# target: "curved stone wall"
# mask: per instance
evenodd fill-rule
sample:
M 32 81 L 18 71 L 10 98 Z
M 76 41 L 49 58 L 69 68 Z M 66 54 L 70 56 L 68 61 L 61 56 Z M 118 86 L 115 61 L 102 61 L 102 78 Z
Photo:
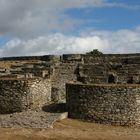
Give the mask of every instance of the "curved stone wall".
M 133 84 L 127 85 L 98 85 L 93 85 L 73 84 L 67 84 L 66 87 L 66 98 L 67 106 L 69 114 L 69 117 L 88 121 L 118 125 L 126 126 L 133 125 L 138 125 L 140 122 L 140 85 L 131 85 Z
M 43 105 L 44 104 L 49 103 L 51 100 L 51 85 L 50 80 L 38 79 L 27 79 L 29 80 L 21 79 L 16 80 L 14 79 L 2 79 L 4 80 L 0 80 L 0 113 L 10 113 L 23 111 L 29 109 L 38 109 L 42 107 Z

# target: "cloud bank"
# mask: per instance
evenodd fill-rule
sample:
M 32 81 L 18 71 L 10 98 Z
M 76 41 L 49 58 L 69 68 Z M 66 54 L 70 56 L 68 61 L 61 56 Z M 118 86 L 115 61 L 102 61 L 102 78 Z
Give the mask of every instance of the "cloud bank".
M 0 0 L 0 35 L 4 35 L 4 34 L 16 37 L 24 38 L 25 39 L 34 38 L 40 36 L 45 35 L 53 31 L 63 32 L 69 29 L 70 30 L 76 22 L 75 20 L 69 17 L 65 14 L 65 10 L 71 8 L 79 8 L 86 7 L 90 6 L 95 7 L 102 5 L 103 2 L 104 4 L 104 0 L 11 0 Z
M 65 14 L 65 10 L 72 8 L 82 8 L 91 7 L 95 8 L 108 7 L 119 7 L 133 9 L 131 8 L 136 9 L 140 8 L 139 6 L 132 6 L 121 3 L 111 3 L 107 1 L 109 0 L 0 0 L 0 35 L 5 35 L 17 37 L 25 39 L 34 38 L 45 35 L 49 34 L 54 31 L 59 32 L 68 32 L 73 28 L 75 24 L 79 23 L 77 20 L 72 18 Z
M 75 36 L 67 36 L 61 33 L 53 34 L 46 36 L 41 36 L 27 41 L 19 39 L 15 39 L 11 40 L 4 45 L 0 50 L 0 55 L 3 56 L 14 56 L 35 55 L 39 55 L 54 54 L 75 53 L 85 53 L 90 51 L 94 49 L 98 49 L 103 52 L 106 53 L 133 53 L 140 52 L 140 30 L 138 26 L 136 29 L 132 30 L 127 30 L 109 31 L 97 31 L 95 30 L 89 33 L 85 32 L 80 35 L 79 37 Z
M 79 24 L 80 21 L 72 18 L 65 14 L 65 10 L 72 8 L 82 8 L 91 7 L 95 8 L 108 7 L 118 7 L 136 10 L 140 8 L 139 6 L 132 6 L 121 3 L 111 3 L 107 0 L 0 0 L 0 36 L 7 36 L 11 39 L 0 48 L 0 57 L 9 56 L 14 56 L 37 55 L 53 54 L 74 53 L 83 53 L 88 52 L 94 49 L 98 49 L 106 53 L 115 53 L 136 52 L 140 51 L 140 26 L 133 30 L 104 31 L 91 30 L 90 32 L 84 32 L 77 36 L 73 35 L 65 35 L 69 32 L 75 27 L 75 24 Z

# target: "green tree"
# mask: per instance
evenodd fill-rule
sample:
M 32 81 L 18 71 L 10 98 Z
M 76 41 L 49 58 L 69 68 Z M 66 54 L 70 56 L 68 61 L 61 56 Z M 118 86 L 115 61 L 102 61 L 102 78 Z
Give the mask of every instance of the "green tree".
M 103 55 L 104 54 L 97 49 L 95 49 L 92 51 L 85 54 L 93 56 L 98 57 Z

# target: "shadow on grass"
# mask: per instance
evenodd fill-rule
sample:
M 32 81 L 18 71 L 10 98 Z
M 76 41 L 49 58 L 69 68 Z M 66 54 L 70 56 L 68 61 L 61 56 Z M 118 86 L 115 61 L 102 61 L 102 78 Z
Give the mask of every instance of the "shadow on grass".
M 43 111 L 51 113 L 62 113 L 67 111 L 66 107 L 66 103 L 59 103 L 55 104 L 52 104 L 43 106 L 42 109 Z

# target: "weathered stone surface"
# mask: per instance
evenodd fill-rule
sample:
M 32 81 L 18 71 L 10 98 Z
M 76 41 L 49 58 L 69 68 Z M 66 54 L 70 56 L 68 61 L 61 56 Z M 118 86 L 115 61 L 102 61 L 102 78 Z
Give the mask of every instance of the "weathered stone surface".
M 9 63 L 7 64 L 11 63 L 11 67 L 8 68 L 1 65 L 0 78 L 26 78 L 26 79 L 33 78 L 48 78 L 51 80 L 52 90 L 52 97 L 58 98 L 54 100 L 59 102 L 65 101 L 65 83 L 68 82 L 79 82 L 88 84 L 92 83 L 93 84 L 99 83 L 98 84 L 108 83 L 125 84 L 123 83 L 134 84 L 139 84 L 140 82 L 140 67 L 139 62 L 140 58 L 140 54 L 105 54 L 100 57 L 95 57 L 82 54 L 66 54 L 61 56 L 55 55 L 36 56 L 30 57 L 21 57 L 1 58 L 0 61 L 5 61 L 4 64 Z M 58 89 L 57 94 L 55 93 L 57 92 L 52 89 Z
M 19 80 L 11 79 L 3 79 L 5 80 L 0 80 L 0 113 L 7 113 L 18 112 L 23 111 L 29 109 L 37 109 L 41 107 L 42 107 L 42 105 L 50 102 L 51 100 L 51 85 L 50 80 L 46 79 L 17 79 Z
M 82 54 L 66 54 L 61 56 L 49 55 L 44 56 L 22 57 L 0 58 L 0 62 L 2 63 L 0 70 L 0 79 L 1 77 L 0 86 L 0 105 L 1 113 L 5 113 L 21 111 L 26 110 L 30 108 L 33 109 L 41 107 L 43 104 L 51 101 L 52 103 L 61 102 L 65 102 L 66 96 L 66 91 L 65 84 L 71 82 L 90 84 L 131 84 L 127 86 L 131 86 L 133 84 L 140 84 L 140 54 L 105 54 L 100 57 L 95 57 Z M 102 113 L 110 113 L 107 111 L 102 111 L 102 106 L 101 102 L 106 103 L 110 96 L 110 102 L 107 104 L 113 108 L 114 108 L 116 103 L 113 99 L 117 98 L 120 103 L 122 98 L 118 99 L 119 93 L 123 99 L 122 96 L 126 87 L 122 88 L 121 86 L 121 91 L 117 89 L 118 87 L 117 85 L 112 89 L 109 88 L 105 89 L 103 88 L 95 90 L 97 94 L 102 96 L 104 98 L 99 99 L 95 96 L 97 99 L 93 105 L 97 105 L 96 106 L 95 110 L 101 108 Z M 137 98 L 140 96 L 135 94 L 131 96 L 128 93 L 129 87 L 126 94 L 128 98 L 122 101 L 124 105 L 125 101 L 128 108 L 132 108 L 128 105 L 130 99 Z M 90 98 L 92 94 L 89 94 L 89 96 L 84 99 L 81 97 L 80 101 L 84 101 L 86 106 L 90 104 L 92 98 Z M 77 93 L 86 93 L 87 89 L 78 89 Z M 120 123 L 120 118 L 115 117 L 115 124 L 118 120 L 121 125 L 125 122 Z M 120 111 L 116 106 L 115 113 Z M 107 123 L 106 117 L 102 120 Z M 89 93 L 93 90 L 92 88 L 88 90 Z M 129 109 L 127 113 L 123 113 L 129 115 Z M 135 116 L 134 110 L 132 116 Z M 133 108 L 137 104 L 133 104 Z M 91 116 L 92 119 L 96 116 Z M 129 105 L 132 105 L 131 101 L 131 100 Z M 137 91 L 131 91 L 136 93 Z M 92 114 L 96 112 L 90 112 Z M 130 120 L 133 120 L 130 116 Z M 80 109 L 85 113 L 84 110 Z M 123 108 L 121 111 L 124 112 Z M 139 103 L 139 100 L 136 102 Z M 90 109 L 90 106 L 87 107 Z M 139 90 L 139 88 L 135 90 Z M 107 97 L 104 95 L 108 95 Z M 111 116 L 109 119 L 111 120 Z M 11 80 L 16 79 L 18 80 Z M 126 118 L 126 116 L 123 117 Z M 113 111 L 109 108 L 113 112 Z
M 73 84 L 67 84 L 66 87 L 66 102 L 69 114 L 69 117 L 74 118 L 90 121 L 102 123 L 106 123 L 125 126 L 136 125 L 140 124 L 140 86 L 138 85 L 110 85 L 93 85 Z
M 65 94 L 66 96 L 65 90 L 66 92 L 65 88 L 65 84 L 68 82 L 75 82 L 77 81 L 77 77 L 76 72 L 77 65 L 73 64 L 62 63 L 57 66 L 55 67 L 54 68 L 53 74 L 51 78 L 52 86 L 52 97 L 56 99 L 54 100 L 58 100 L 58 102 L 65 102 L 66 97 Z
M 63 54 L 62 59 L 64 62 L 73 62 L 71 61 L 75 62 L 82 61 L 82 55 L 80 54 Z

